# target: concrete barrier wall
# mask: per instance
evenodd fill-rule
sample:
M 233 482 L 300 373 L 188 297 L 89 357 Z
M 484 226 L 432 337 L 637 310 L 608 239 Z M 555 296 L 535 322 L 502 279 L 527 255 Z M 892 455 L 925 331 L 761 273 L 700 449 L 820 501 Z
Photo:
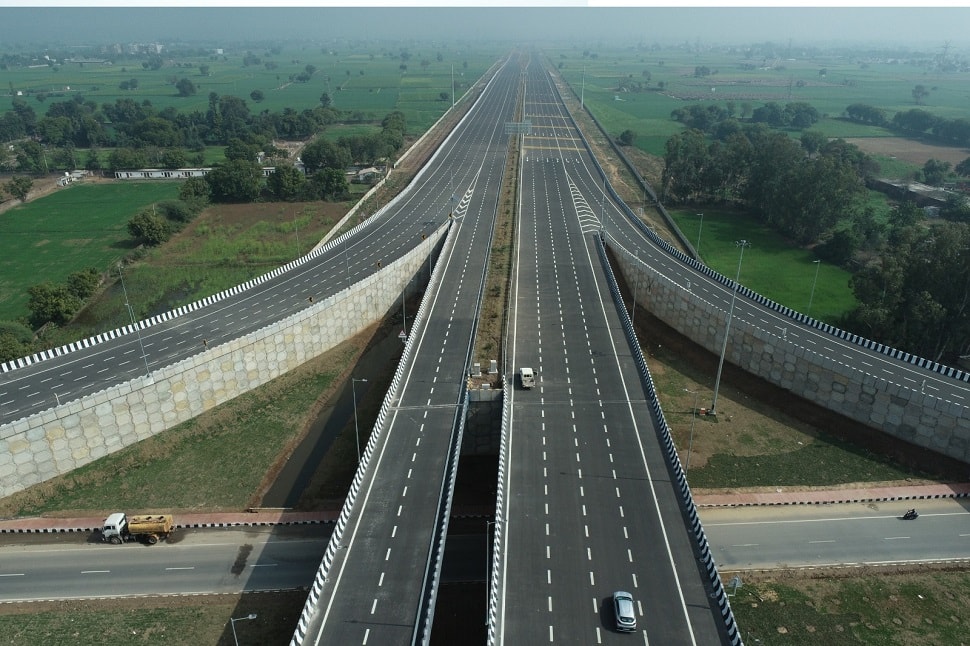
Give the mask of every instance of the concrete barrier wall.
M 970 408 L 923 392 L 920 383 L 911 388 L 889 381 L 866 371 L 863 366 L 846 365 L 839 357 L 828 357 L 787 340 L 786 328 L 766 329 L 751 324 L 735 316 L 732 321 L 725 360 L 803 398 L 903 440 L 965 462 L 970 463 Z M 628 285 L 637 289 L 636 302 L 694 342 L 719 356 L 728 312 L 692 293 L 689 284 L 675 283 L 661 275 L 612 240 L 610 245 Z M 788 325 L 799 325 L 794 319 Z
M 0 496 L 6 496 L 76 468 L 174 426 L 265 383 L 323 353 L 367 327 L 396 305 L 403 291 L 419 272 L 427 269 L 427 258 L 447 228 L 435 231 L 407 255 L 347 289 L 280 322 L 224 344 L 211 347 L 190 358 L 158 370 L 148 375 L 0 427 Z

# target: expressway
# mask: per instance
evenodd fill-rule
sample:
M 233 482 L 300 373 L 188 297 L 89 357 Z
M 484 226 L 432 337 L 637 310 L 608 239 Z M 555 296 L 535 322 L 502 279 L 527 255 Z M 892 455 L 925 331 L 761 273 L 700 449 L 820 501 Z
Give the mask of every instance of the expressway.
M 496 643 L 625 643 L 615 627 L 609 600 L 614 590 L 629 590 L 636 601 L 639 643 L 672 644 L 715 644 L 725 639 L 723 622 L 705 581 L 658 436 L 647 396 L 595 248 L 604 193 L 588 150 L 571 124 L 547 72 L 534 60 L 528 71 L 524 119 L 532 121 L 532 133 L 523 137 L 520 218 L 513 276 L 509 370 L 530 366 L 536 371 L 536 388 L 511 390 L 506 450 L 505 510 L 497 584 L 501 596 L 495 624 Z
M 428 174 L 446 184 L 452 172 L 474 173 L 454 221 L 454 245 L 446 245 L 435 270 L 436 277 L 425 296 L 426 320 L 411 330 L 414 352 L 397 370 L 403 378 L 367 466 L 357 497 L 313 614 L 309 618 L 304 644 L 410 644 L 431 627 L 425 622 L 435 581 L 436 533 L 451 491 L 447 485 L 449 457 L 457 452 L 467 373 L 485 279 L 508 143 L 504 124 L 512 119 L 521 73 L 515 56 L 500 68 L 474 107 L 443 145 L 445 154 L 456 159 L 450 165 L 432 164 Z

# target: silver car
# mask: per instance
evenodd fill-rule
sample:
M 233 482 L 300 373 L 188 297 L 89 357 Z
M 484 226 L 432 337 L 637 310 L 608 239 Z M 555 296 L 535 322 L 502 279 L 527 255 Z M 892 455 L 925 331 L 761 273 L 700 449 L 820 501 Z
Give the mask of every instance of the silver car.
M 632 595 L 624 591 L 616 591 L 613 595 L 613 603 L 616 621 L 616 628 L 618 631 L 629 632 L 635 631 L 637 625 Z

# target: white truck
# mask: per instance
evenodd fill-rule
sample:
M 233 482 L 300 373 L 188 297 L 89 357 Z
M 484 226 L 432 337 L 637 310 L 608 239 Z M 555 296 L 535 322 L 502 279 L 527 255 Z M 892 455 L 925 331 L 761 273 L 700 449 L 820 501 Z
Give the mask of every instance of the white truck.
M 116 512 L 108 516 L 103 523 L 102 532 L 102 540 L 114 544 L 131 541 L 139 541 L 152 545 L 156 544 L 159 540 L 167 538 L 171 535 L 175 528 L 173 516 L 168 514 L 144 515 L 135 515 L 128 517 L 124 512 Z
M 534 387 L 535 383 L 535 377 L 533 369 L 529 367 L 522 367 L 520 370 L 520 380 L 521 386 L 525 389 L 530 389 Z

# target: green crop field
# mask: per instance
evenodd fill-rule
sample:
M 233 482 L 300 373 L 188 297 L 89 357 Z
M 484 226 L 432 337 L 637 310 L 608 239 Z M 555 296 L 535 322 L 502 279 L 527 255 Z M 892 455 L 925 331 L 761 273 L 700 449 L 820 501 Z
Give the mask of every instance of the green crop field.
M 765 229 L 751 217 L 731 211 L 720 211 L 705 207 L 702 221 L 696 211 L 670 210 L 671 215 L 685 236 L 696 246 L 700 234 L 699 254 L 704 263 L 733 280 L 737 276 L 739 259 L 741 263 L 741 284 L 776 302 L 833 324 L 838 316 L 853 308 L 856 304 L 849 285 L 850 274 L 842 269 L 823 262 L 816 265 L 810 250 L 793 247 L 779 236 Z M 751 246 L 745 247 L 743 259 L 736 241 L 747 240 Z
M 457 51 L 429 46 L 408 49 L 409 60 L 403 64 L 398 51 L 387 51 L 377 44 L 361 45 L 345 53 L 293 45 L 276 53 L 267 51 L 227 50 L 224 55 L 173 56 L 160 70 L 144 70 L 139 59 L 122 59 L 112 64 L 66 63 L 57 67 L 12 67 L 0 70 L 0 87 L 5 94 L 0 99 L 0 111 L 10 109 L 12 98 L 7 89 L 23 93 L 38 116 L 43 116 L 49 104 L 79 95 L 100 105 L 128 97 L 138 102 L 147 100 L 159 111 L 172 106 L 180 112 L 207 111 L 209 93 L 237 96 L 245 100 L 251 112 L 278 112 L 288 108 L 299 111 L 320 105 L 320 95 L 328 92 L 336 109 L 361 112 L 378 120 L 394 109 L 404 112 L 410 132 L 423 132 L 451 105 L 452 83 L 459 98 L 506 50 L 500 45 L 478 45 Z M 187 77 L 196 86 L 196 95 L 180 98 L 172 81 Z M 316 70 L 306 83 L 292 79 L 312 65 Z M 120 90 L 120 83 L 134 79 L 139 81 L 135 90 Z M 259 57 L 260 64 L 243 65 L 247 52 Z M 249 97 L 254 90 L 263 91 L 264 99 L 258 103 Z M 39 92 L 47 96 L 44 102 L 36 100 Z M 208 65 L 207 75 L 203 76 L 199 68 Z M 439 98 L 441 92 L 448 93 L 449 100 Z
M 954 118 L 966 116 L 966 83 L 970 76 L 966 73 L 941 73 L 903 62 L 864 61 L 864 54 L 803 54 L 795 49 L 784 60 L 746 60 L 740 52 L 718 51 L 693 52 L 675 48 L 656 51 L 616 50 L 591 50 L 586 58 L 579 49 L 546 49 L 545 54 L 577 94 L 584 94 L 585 103 L 612 135 L 630 129 L 639 134 L 635 145 L 652 154 L 663 155 L 663 143 L 670 134 L 680 131 L 681 126 L 670 118 L 671 111 L 692 102 L 734 103 L 736 114 L 746 102 L 754 109 L 768 102 L 808 102 L 823 116 L 813 128 L 831 137 L 876 137 L 893 136 L 887 130 L 839 120 L 846 107 L 860 102 L 886 110 L 889 117 L 896 112 L 919 107 L 941 117 Z M 624 78 L 644 83 L 643 92 L 620 92 L 616 90 Z M 917 107 L 911 92 L 917 84 L 925 86 L 931 94 Z M 698 78 L 693 75 L 696 66 L 708 66 L 712 75 Z
M 30 286 L 47 281 L 62 283 L 70 273 L 89 267 L 105 270 L 133 248 L 126 226 L 128 220 L 140 210 L 157 201 L 176 198 L 179 184 L 170 182 L 145 182 L 107 185 L 72 185 L 42 199 L 20 206 L 0 215 L 0 319 L 14 320 L 27 315 L 27 291 Z

